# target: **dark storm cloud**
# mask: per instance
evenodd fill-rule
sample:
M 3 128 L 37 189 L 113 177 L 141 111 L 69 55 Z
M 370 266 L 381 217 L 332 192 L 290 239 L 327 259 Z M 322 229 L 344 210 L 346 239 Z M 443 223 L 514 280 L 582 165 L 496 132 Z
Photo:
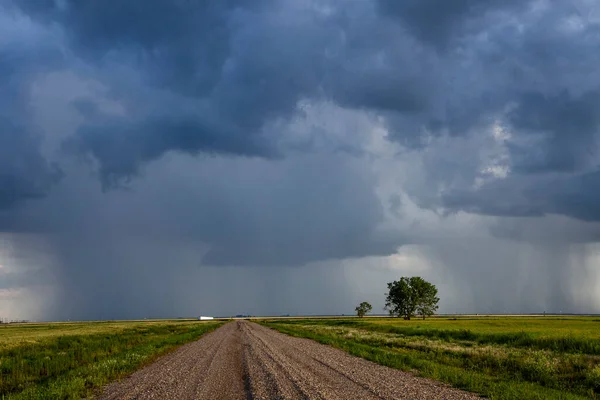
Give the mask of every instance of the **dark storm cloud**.
M 529 1 L 519 0 L 456 0 L 452 1 L 430 0 L 408 0 L 404 1 L 388 0 L 378 0 L 378 4 L 383 15 L 396 17 L 402 20 L 413 34 L 420 39 L 437 47 L 445 47 L 456 36 L 466 33 L 472 22 L 489 13 L 496 11 L 511 10 L 518 6 L 525 7 Z
M 520 98 L 517 108 L 509 114 L 509 119 L 512 126 L 520 132 L 526 132 L 542 135 L 543 139 L 539 142 L 530 143 L 526 148 L 512 147 L 513 167 L 516 172 L 576 172 L 588 166 L 595 157 L 594 150 L 596 135 L 600 126 L 600 88 L 575 96 L 565 91 L 559 94 L 543 96 L 539 93 L 525 93 Z
M 445 136 L 468 138 L 469 143 L 484 135 L 489 135 L 495 124 L 505 129 L 505 137 L 499 138 L 504 176 L 490 176 L 488 166 L 480 159 L 488 144 L 475 151 L 474 156 L 467 150 L 453 149 L 450 157 L 446 149 L 428 150 L 430 175 L 438 178 L 440 196 L 436 201 L 414 192 L 417 202 L 427 207 L 499 216 L 539 216 L 556 213 L 584 220 L 596 221 L 600 213 L 591 205 L 600 188 L 595 178 L 597 171 L 600 98 L 600 81 L 596 72 L 600 64 L 600 59 L 594 49 L 600 46 L 597 5 L 585 2 L 559 3 L 522 3 L 517 10 L 511 2 L 447 2 L 443 7 L 433 9 L 434 2 L 380 2 L 380 11 L 390 12 L 417 37 L 434 45 L 442 60 L 446 60 L 442 112 L 437 116 L 430 113 L 415 121 L 416 128 L 424 127 L 432 139 Z M 449 166 L 443 162 L 449 157 L 454 159 Z
M 31 77 L 61 64 L 62 57 L 56 50 L 51 39 L 44 43 L 39 41 L 44 32 L 38 32 L 25 21 L 18 21 L 11 17 L 11 12 L 0 3 L 0 24 L 3 24 L 0 51 L 0 212 L 13 207 L 25 200 L 44 197 L 61 175 L 60 169 L 45 159 L 40 150 L 42 138 L 36 127 L 30 120 L 31 116 L 28 101 L 28 91 Z
M 227 185 L 217 185 L 212 192 L 218 196 L 200 200 L 201 208 L 213 211 L 204 215 L 201 221 L 203 235 L 212 246 L 202 262 L 210 265 L 300 265 L 315 261 L 391 254 L 404 239 L 396 232 L 386 232 L 377 228 L 384 220 L 382 207 L 373 189 L 373 176 L 364 170 L 364 164 L 347 160 L 343 157 L 311 156 L 280 164 L 278 173 L 271 172 L 242 181 L 231 187 Z M 270 188 L 245 190 L 243 198 L 236 197 L 234 192 L 254 182 L 257 188 Z M 221 203 L 226 198 L 230 199 L 226 208 Z
M 40 153 L 38 140 L 25 129 L 16 125 L 7 118 L 0 117 L 0 211 L 13 206 L 24 200 L 44 197 L 53 185 L 61 176 L 60 170 L 57 166 L 49 164 Z
M 417 56 L 409 51 L 412 45 L 411 40 L 396 40 L 399 29 L 394 23 L 380 24 L 372 3 L 356 3 L 344 10 L 336 8 L 328 14 L 306 4 L 260 2 L 156 1 L 103 5 L 96 2 L 26 2 L 17 4 L 37 20 L 47 24 L 57 24 L 64 29 L 71 49 L 91 65 L 97 67 L 100 80 L 109 85 L 115 98 L 128 108 L 136 110 L 138 123 L 131 123 L 130 118 L 86 121 L 72 147 L 98 160 L 102 181 L 111 182 L 135 174 L 145 162 L 158 158 L 169 151 L 220 153 L 273 158 L 272 144 L 280 138 L 265 138 L 261 131 L 268 122 L 292 118 L 301 99 L 333 100 L 344 106 L 361 109 L 417 114 L 428 107 L 431 83 L 423 73 L 424 67 L 419 61 L 427 62 L 427 54 Z M 382 54 L 386 59 L 383 65 L 375 66 Z M 368 30 L 374 38 L 363 35 Z
M 477 135 L 499 120 L 511 133 L 506 145 L 510 175 L 504 186 L 520 181 L 518 174 L 571 173 L 575 179 L 595 166 L 600 81 L 593 74 L 600 62 L 596 49 L 599 43 L 597 25 L 586 20 L 594 5 L 576 3 L 551 6 L 539 2 L 486 0 L 378 2 L 363 2 L 342 6 L 336 2 L 299 3 L 222 1 L 154 1 L 100 4 L 95 1 L 12 2 L 44 27 L 59 26 L 70 51 L 87 63 L 86 74 L 108 86 L 113 99 L 126 109 L 124 116 L 108 116 L 99 111 L 91 98 L 75 104 L 85 119 L 75 136 L 67 140 L 65 148 L 95 160 L 101 180 L 106 187 L 140 173 L 143 166 L 171 151 L 192 154 L 228 154 L 271 158 L 285 155 L 278 143 L 285 132 L 265 133 L 265 127 L 274 121 L 286 121 L 295 116 L 299 100 L 332 101 L 341 106 L 372 112 L 383 117 L 390 131 L 389 138 L 408 147 L 423 149 L 432 137 Z M 437 205 L 496 215 L 540 215 L 554 211 L 582 217 L 587 214 L 568 209 L 570 202 L 555 198 L 561 207 L 526 196 L 533 203 L 524 204 L 488 183 L 480 191 L 451 186 Z M 476 176 L 472 163 L 457 169 L 464 176 Z M 586 189 L 580 188 L 581 202 L 586 196 Z M 485 192 L 494 192 L 498 197 L 485 196 Z M 491 203 L 480 204 L 483 197 Z
M 528 177 L 515 177 L 491 182 L 476 190 L 468 191 L 454 191 L 443 195 L 443 203 L 448 209 L 455 210 L 461 209 L 470 212 L 488 215 L 501 216 L 542 216 L 548 214 L 559 214 L 586 221 L 595 222 L 600 222 L 600 210 L 597 205 L 600 200 L 600 171 L 596 170 L 590 172 L 565 176 L 555 175 L 538 179 L 532 179 Z
M 128 66 L 139 80 L 138 85 L 122 84 L 129 79 L 116 71 L 108 77 L 117 98 L 130 107 L 146 108 L 138 122 L 132 122 L 130 118 L 87 121 L 69 147 L 91 155 L 98 161 L 103 182 L 111 182 L 136 173 L 141 164 L 154 159 L 171 150 L 193 153 L 204 152 L 269 157 L 275 156 L 271 144 L 261 136 L 261 128 L 270 118 L 283 118 L 290 116 L 300 98 L 313 95 L 318 85 L 310 64 L 319 62 L 319 36 L 308 31 L 295 32 L 303 27 L 292 14 L 290 23 L 280 18 L 276 9 L 264 11 L 266 2 L 212 1 L 157 1 L 102 4 L 94 1 L 42 3 L 28 2 L 22 7 L 46 23 L 58 23 L 64 28 L 74 51 L 89 62 L 110 70 L 115 64 Z M 147 110 L 148 95 L 154 98 L 155 106 Z M 188 112 L 181 112 L 182 102 L 187 104 Z M 148 94 L 149 87 L 157 90 Z M 155 99 L 165 96 L 163 102 Z
M 140 164 L 155 160 L 162 156 L 166 150 L 171 150 L 194 155 L 201 151 L 208 154 L 225 154 L 230 153 L 241 155 L 273 157 L 275 152 L 266 141 L 260 141 L 257 135 L 245 135 L 234 127 L 227 129 L 223 126 L 216 126 L 193 115 L 185 116 L 175 116 L 166 117 L 155 116 L 139 122 L 133 122 L 127 119 L 117 119 L 113 121 L 104 121 L 98 125 L 92 125 L 81 128 L 77 136 L 65 142 L 65 149 L 72 152 L 89 155 L 100 162 L 99 171 L 103 186 L 107 188 L 117 185 L 122 178 L 129 178 L 138 174 Z
M 76 52 L 90 62 L 103 64 L 112 57 L 126 57 L 121 52 L 133 54 L 135 64 L 148 79 L 186 93 L 198 95 L 211 91 L 218 80 L 224 63 L 229 56 L 232 36 L 235 27 L 234 14 L 255 12 L 263 7 L 264 1 L 248 2 L 236 0 L 215 1 L 189 0 L 166 1 L 161 0 L 120 2 L 74 1 L 34 1 L 17 2 L 19 7 L 46 24 L 57 23 L 64 28 L 69 43 Z
M 595 166 L 597 138 L 599 125 L 598 112 L 600 108 L 600 82 L 592 71 L 599 65 L 600 58 L 590 50 L 600 45 L 599 26 L 589 21 L 573 19 L 580 16 L 585 9 L 565 6 L 549 11 L 539 18 L 539 22 L 514 38 L 515 42 L 506 52 L 505 66 L 511 65 L 514 69 L 513 75 L 518 86 L 513 89 L 506 103 L 513 107 L 505 116 L 512 136 L 507 145 L 511 153 L 511 166 L 514 173 L 579 173 Z

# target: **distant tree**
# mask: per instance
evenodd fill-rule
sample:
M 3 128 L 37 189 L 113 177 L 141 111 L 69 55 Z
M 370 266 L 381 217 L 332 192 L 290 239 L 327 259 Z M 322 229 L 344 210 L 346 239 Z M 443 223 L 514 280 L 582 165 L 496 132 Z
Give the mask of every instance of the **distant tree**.
M 419 277 L 402 277 L 399 281 L 395 281 L 388 283 L 388 291 L 386 298 L 385 309 L 389 311 L 390 315 L 400 317 L 409 320 L 417 314 L 423 317 L 424 320 L 426 316 L 433 315 L 438 308 L 439 299 L 437 296 L 437 288 L 432 284 Z
M 372 305 L 367 302 L 361 302 L 360 305 L 355 308 L 356 314 L 357 312 L 358 317 L 363 317 L 367 314 L 372 310 Z

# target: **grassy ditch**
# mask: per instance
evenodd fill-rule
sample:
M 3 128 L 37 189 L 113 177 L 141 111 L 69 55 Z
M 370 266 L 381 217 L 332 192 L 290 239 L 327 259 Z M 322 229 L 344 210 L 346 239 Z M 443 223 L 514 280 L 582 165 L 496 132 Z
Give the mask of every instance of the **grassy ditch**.
M 0 399 L 79 399 L 90 396 L 102 386 L 115 379 L 122 377 L 151 362 L 164 353 L 180 345 L 198 338 L 204 334 L 217 328 L 222 322 L 195 322 L 159 321 L 143 322 L 103 322 L 52 324 L 41 324 L 0 326 Z
M 596 319 L 586 318 L 540 319 L 512 318 L 483 319 L 439 319 L 406 321 L 393 319 L 370 319 L 357 319 L 271 320 L 262 323 L 281 332 L 295 336 L 309 338 L 381 364 L 445 382 L 459 388 L 478 393 L 493 399 L 571 399 L 600 397 L 600 330 L 600 322 Z

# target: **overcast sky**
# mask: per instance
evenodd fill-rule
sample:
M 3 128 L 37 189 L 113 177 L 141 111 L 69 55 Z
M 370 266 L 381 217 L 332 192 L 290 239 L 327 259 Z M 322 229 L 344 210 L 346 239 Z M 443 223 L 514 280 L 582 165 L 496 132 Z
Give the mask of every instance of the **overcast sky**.
M 600 122 L 600 9 L 595 0 L 552 1 L 548 0 L 133 0 L 121 3 L 92 0 L 0 0 L 0 317 L 35 319 L 94 319 L 247 314 L 261 315 L 351 313 L 360 300 L 372 302 L 375 312 L 382 312 L 387 281 L 418 274 L 439 286 L 442 313 L 600 312 L 600 163 L 598 142 Z

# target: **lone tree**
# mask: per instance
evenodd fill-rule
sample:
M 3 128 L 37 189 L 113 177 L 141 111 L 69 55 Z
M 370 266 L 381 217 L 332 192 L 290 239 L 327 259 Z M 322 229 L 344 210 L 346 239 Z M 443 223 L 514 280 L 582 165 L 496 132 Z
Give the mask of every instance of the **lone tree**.
M 372 305 L 367 302 L 361 302 L 360 305 L 355 308 L 356 314 L 357 312 L 358 317 L 363 317 L 367 314 L 372 310 Z
M 395 281 L 388 283 L 388 290 L 385 307 L 392 316 L 402 317 L 406 320 L 410 320 L 410 318 L 418 314 L 424 318 L 430 316 L 438 309 L 439 298 L 437 296 L 437 288 L 432 284 L 419 277 L 402 277 L 399 281 Z

